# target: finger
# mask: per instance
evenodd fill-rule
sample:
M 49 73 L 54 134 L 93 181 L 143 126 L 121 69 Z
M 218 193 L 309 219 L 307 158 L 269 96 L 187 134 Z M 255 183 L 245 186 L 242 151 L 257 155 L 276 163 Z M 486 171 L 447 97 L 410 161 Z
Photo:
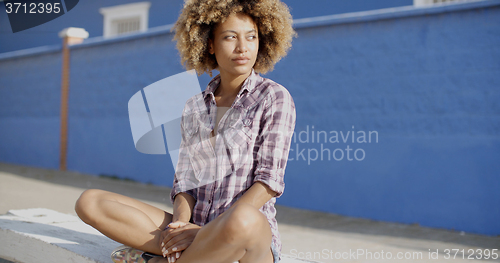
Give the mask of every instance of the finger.
M 173 222 L 169 224 L 168 227 L 169 227 L 174 229 L 179 227 L 182 225 L 178 222 Z
M 160 248 L 164 246 L 164 242 L 163 242 L 168 233 L 166 230 L 162 230 L 164 231 L 161 231 L 159 242 L 159 244 Z
M 173 238 L 162 247 L 162 253 L 164 256 L 167 255 L 177 252 L 181 251 L 187 248 L 192 241 L 189 241 L 188 237 L 184 235 L 180 235 Z
M 183 226 L 187 225 L 187 223 L 179 221 L 175 221 L 177 222 L 173 222 L 168 225 L 168 227 L 176 229 L 177 228 L 183 227 Z
M 176 247 L 171 251 L 166 252 L 167 256 L 165 256 L 171 260 L 171 261 L 175 261 L 180 258 L 180 257 L 185 249 L 187 249 L 192 242 L 186 241 L 184 241 Z
M 160 246 L 164 247 L 168 241 L 180 233 L 179 229 L 180 230 L 184 227 L 188 225 L 194 225 L 183 222 L 177 221 L 178 222 L 171 223 L 168 225 L 162 233 L 161 237 L 160 238 Z M 179 231 L 174 231 L 177 230 Z
M 160 247 L 164 247 L 164 246 L 166 242 L 165 238 L 166 239 L 168 235 L 168 232 L 167 231 L 163 231 L 161 235 L 160 234 L 160 238 L 159 243 L 160 243 Z
M 161 243 L 161 247 L 168 247 L 169 242 L 171 242 L 171 240 L 175 238 L 179 235 L 182 234 L 183 230 L 177 229 L 169 229 L 166 234 Z
M 162 254 L 164 258 L 170 259 L 171 262 L 172 256 L 174 254 L 167 252 L 169 251 L 165 250 L 161 252 L 163 253 Z
M 181 226 L 180 222 L 173 222 L 169 224 L 166 226 L 173 229 L 175 229 Z
M 167 244 L 165 245 L 167 246 L 163 247 L 162 252 L 166 254 L 169 254 L 174 253 L 180 250 L 179 249 L 176 245 L 176 244 L 181 240 L 176 240 L 171 244 Z
M 181 251 L 186 249 L 193 241 L 196 235 L 196 229 L 188 229 L 184 230 L 181 230 L 181 233 L 168 241 L 164 246 L 163 248 L 166 253 L 169 254 L 173 252 Z
M 180 251 L 181 251 L 181 245 L 185 243 L 186 242 L 188 237 L 184 236 L 186 235 L 181 235 L 172 239 L 167 243 L 166 243 L 164 247 L 163 247 L 167 254 L 174 253 Z
M 177 258 L 181 256 L 183 251 L 187 249 L 192 243 L 192 240 L 190 240 L 184 239 L 186 240 L 182 240 L 175 244 L 173 248 L 172 249 L 167 251 L 168 256 L 169 255 L 173 255 Z
M 172 249 L 172 253 L 179 253 L 179 256 L 185 250 L 192 244 L 192 240 L 184 239 L 175 244 L 175 247 L 174 246 Z M 175 252 L 174 249 L 174 248 L 175 248 Z
M 172 253 L 168 255 L 167 254 L 168 259 L 172 262 L 174 262 L 179 259 L 182 253 L 183 252 L 180 251 Z

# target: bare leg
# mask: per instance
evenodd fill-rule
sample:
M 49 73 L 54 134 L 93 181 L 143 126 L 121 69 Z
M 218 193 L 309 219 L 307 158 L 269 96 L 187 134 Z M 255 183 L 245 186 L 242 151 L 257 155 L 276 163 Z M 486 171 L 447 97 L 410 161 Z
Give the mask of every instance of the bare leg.
M 251 205 L 240 204 L 233 207 L 208 224 L 201 228 L 193 242 L 182 254 L 176 263 L 194 263 L 198 262 L 209 263 L 232 263 L 236 261 L 241 263 L 254 262 L 273 263 L 273 257 L 270 249 L 272 236 L 268 221 L 262 213 Z M 84 222 L 92 226 L 107 236 L 116 241 L 135 248 L 161 255 L 159 244 L 160 233 L 172 219 L 172 215 L 162 210 L 126 196 L 100 190 L 86 190 L 78 200 L 75 207 L 76 212 Z M 162 258 L 157 262 L 168 262 Z
M 180 258 L 176 260 L 176 263 L 231 263 L 238 261 L 241 263 L 273 263 L 273 257 L 270 249 L 272 237 L 270 226 L 266 218 L 259 210 L 248 204 L 238 204 L 230 209 L 214 220 L 200 229 L 193 242 L 182 254 Z M 158 259 L 150 262 L 168 262 L 164 259 Z
M 129 197 L 101 190 L 92 189 L 84 192 L 76 203 L 75 210 L 80 218 L 86 223 L 92 226 L 108 237 L 120 243 L 145 251 L 157 254 L 162 254 L 159 245 L 160 233 L 172 219 L 172 215 L 162 210 Z

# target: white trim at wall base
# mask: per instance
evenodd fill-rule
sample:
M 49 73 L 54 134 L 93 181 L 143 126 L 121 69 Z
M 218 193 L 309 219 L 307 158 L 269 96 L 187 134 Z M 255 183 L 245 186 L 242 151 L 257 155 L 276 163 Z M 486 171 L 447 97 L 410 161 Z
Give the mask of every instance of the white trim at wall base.
M 468 2 L 479 1 L 477 0 L 414 0 L 413 2 L 415 7 L 416 6 L 428 6 L 438 4 L 449 4 L 463 2 Z

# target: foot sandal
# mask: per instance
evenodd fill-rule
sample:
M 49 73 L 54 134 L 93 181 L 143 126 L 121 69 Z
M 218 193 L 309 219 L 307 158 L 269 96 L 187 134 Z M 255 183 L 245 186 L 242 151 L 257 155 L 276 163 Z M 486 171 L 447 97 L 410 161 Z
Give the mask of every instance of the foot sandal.
M 151 259 L 157 257 L 163 257 L 163 256 L 150 253 L 146 252 L 142 253 L 141 257 L 142 255 L 142 258 L 146 261 L 144 262 L 148 262 Z
M 142 258 L 143 251 L 130 247 L 123 245 L 114 250 L 111 254 L 111 258 L 114 263 L 146 263 L 147 261 Z

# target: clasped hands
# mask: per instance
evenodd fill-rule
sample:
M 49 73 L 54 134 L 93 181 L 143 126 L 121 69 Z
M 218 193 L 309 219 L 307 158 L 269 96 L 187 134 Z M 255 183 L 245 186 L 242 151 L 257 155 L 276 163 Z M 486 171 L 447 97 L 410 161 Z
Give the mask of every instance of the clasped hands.
M 195 224 L 180 221 L 176 221 L 169 224 L 167 228 L 161 233 L 160 242 L 160 246 L 163 256 L 167 259 L 169 263 L 174 263 L 180 256 L 182 252 L 190 246 L 198 232 L 201 227 Z

